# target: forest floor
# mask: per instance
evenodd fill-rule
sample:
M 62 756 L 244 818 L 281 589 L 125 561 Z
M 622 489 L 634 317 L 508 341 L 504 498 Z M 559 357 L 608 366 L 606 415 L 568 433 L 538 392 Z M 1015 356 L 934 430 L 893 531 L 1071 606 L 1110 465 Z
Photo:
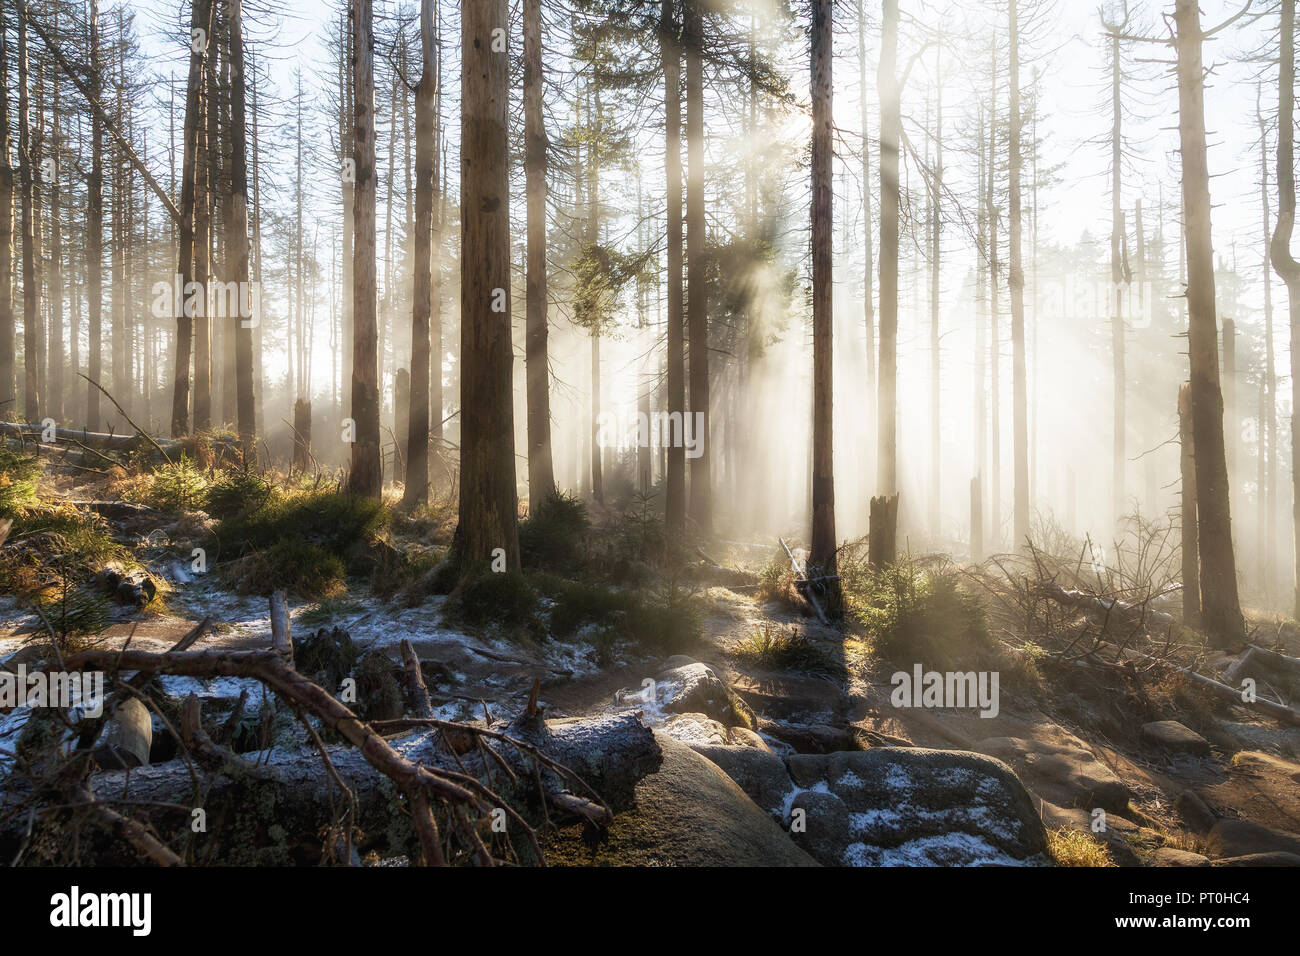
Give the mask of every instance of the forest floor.
M 943 559 L 903 566 L 892 576 L 865 571 L 852 555 L 843 564 L 847 625 L 819 623 L 777 543 L 711 543 L 666 569 L 644 558 L 656 541 L 648 512 L 593 508 L 585 518 L 583 555 L 566 578 L 533 576 L 526 608 L 509 588 L 476 597 L 435 583 L 450 524 L 447 511 L 392 519 L 365 546 L 380 569 L 358 574 L 351 557 L 315 599 L 290 598 L 293 635 L 348 634 L 355 648 L 346 667 L 366 688 L 359 710 L 371 719 L 401 718 L 404 708 L 359 679 L 370 651 L 398 664 L 404 638 L 419 657 L 437 719 L 489 723 L 521 712 L 536 681 L 547 718 L 579 718 L 635 710 L 666 744 L 664 767 L 638 788 L 637 811 L 620 815 L 600 840 L 573 824 L 548 835 L 550 858 L 567 863 L 874 863 L 1055 863 L 1067 865 L 1198 865 L 1240 861 L 1300 865 L 1300 728 L 1214 700 L 1166 666 L 1183 664 L 1215 677 L 1240 656 L 1196 649 L 1179 656 L 1192 632 L 1153 624 L 1121 629 L 1092 613 L 1031 598 L 1026 576 L 960 568 Z M 4 549 L 5 594 L 0 599 L 0 668 L 49 658 L 51 632 L 69 647 L 166 651 L 205 618 L 213 625 L 196 649 L 266 649 L 272 632 L 267 589 L 294 562 L 324 560 L 316 551 L 294 553 L 246 528 L 246 546 L 235 552 L 230 537 L 236 519 L 189 507 L 202 484 L 213 512 L 221 509 L 213 474 L 154 487 L 129 469 L 94 472 L 42 462 L 21 474 L 35 492 Z M 959 761 L 931 780 L 907 763 L 893 807 L 861 808 L 855 785 L 865 772 L 896 778 L 899 766 L 871 767 L 857 754 L 923 748 L 997 758 L 1016 773 L 1047 836 L 1046 845 L 1005 832 L 1006 800 L 976 807 L 983 796 L 949 792 Z M 251 678 L 160 676 L 161 692 L 179 701 L 194 693 L 217 722 L 237 709 L 242 728 L 230 745 L 245 753 L 304 742 L 257 721 L 269 693 Z M 946 671 L 996 672 L 1000 679 L 995 716 L 969 706 L 898 706 L 893 694 L 898 673 L 910 678 L 914 664 Z M 13 711 L 0 717 L 0 777 L 23 730 Z M 1290 623 L 1271 628 L 1268 643 L 1287 656 L 1300 654 L 1300 636 Z M 339 520 L 317 483 L 303 528 Z M 621 563 L 618 580 L 582 584 L 583 568 Z M 154 762 L 176 756 L 164 725 L 155 718 Z M 740 844 L 728 828 L 752 813 L 772 824 L 748 824 Z M 799 806 L 808 812 L 810 835 L 788 834 Z M 102 537 L 88 545 L 67 545 L 89 527 Z M 526 553 L 554 542 L 524 535 Z M 1174 734 L 1158 734 L 1158 721 L 1177 721 Z M 972 810 L 954 824 L 952 802 Z

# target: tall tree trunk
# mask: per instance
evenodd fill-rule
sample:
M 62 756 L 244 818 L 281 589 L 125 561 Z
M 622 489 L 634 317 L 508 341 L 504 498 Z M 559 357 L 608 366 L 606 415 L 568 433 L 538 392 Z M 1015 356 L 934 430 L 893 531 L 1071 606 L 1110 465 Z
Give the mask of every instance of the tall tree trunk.
M 989 476 L 990 532 L 994 549 L 1002 548 L 1001 447 L 1001 359 L 999 282 L 1000 276 L 998 217 L 996 186 L 998 137 L 997 132 L 997 64 L 995 43 L 990 75 L 989 127 L 986 194 L 989 252 L 988 266 L 989 320 L 988 362 L 989 366 Z
M 351 493 L 378 498 L 382 489 L 377 341 L 376 186 L 373 0 L 353 0 L 353 99 L 355 111 L 355 143 L 356 181 L 354 189 L 353 323 L 351 394 L 351 416 L 356 426 L 348 483 Z
M 213 275 L 212 245 L 214 196 L 217 187 L 216 178 L 217 155 L 220 151 L 218 136 L 217 89 L 215 63 L 218 43 L 205 63 L 196 159 L 194 265 L 194 280 L 200 291 L 200 304 L 192 319 L 194 358 L 193 426 L 196 432 L 211 428 L 212 358 L 211 352 L 212 319 L 209 314 L 214 298 L 210 291 Z M 218 28 L 225 25 L 226 17 L 219 14 Z
M 61 188 L 63 144 L 61 130 L 59 77 L 58 71 L 50 71 L 48 78 L 52 91 L 51 128 L 51 154 L 54 172 L 50 185 L 50 254 L 48 340 L 47 360 L 49 369 L 46 414 L 58 421 L 62 421 L 64 416 L 64 375 L 65 361 L 63 336 L 64 286 L 62 232 Z M 58 31 L 58 11 L 56 6 L 54 16 L 54 30 Z
M 409 507 L 427 504 L 429 495 L 429 467 L 430 319 L 432 304 L 432 264 L 433 206 L 435 182 L 437 65 L 434 37 L 434 0 L 422 0 L 420 13 L 421 73 L 415 92 L 416 116 L 416 152 L 415 215 L 410 404 L 407 441 L 407 472 L 405 477 L 404 500 Z
M 1200 594 L 1197 525 L 1197 506 L 1195 457 L 1192 420 L 1190 385 L 1182 385 L 1178 394 L 1178 409 L 1180 429 L 1181 521 L 1181 551 L 1183 615 L 1185 624 L 1196 627 L 1200 620 Z
M 22 266 L 24 305 L 24 414 L 28 422 L 40 422 L 39 369 L 39 288 L 35 228 L 35 189 L 31 150 L 31 123 L 29 99 L 29 73 L 25 0 L 18 0 L 17 10 L 18 32 L 18 85 L 19 167 L 21 199 Z
M 1267 124 L 1257 102 L 1257 117 L 1260 133 L 1261 205 L 1263 247 L 1265 367 L 1262 382 L 1264 388 L 1261 466 L 1260 486 L 1263 490 L 1261 497 L 1260 528 L 1260 567 L 1269 595 L 1277 582 L 1277 515 L 1276 506 L 1277 484 L 1276 463 L 1277 453 L 1276 362 L 1274 338 L 1274 318 L 1270 264 L 1269 180 Z
M 1112 78 L 1111 193 L 1112 228 L 1110 241 L 1112 294 L 1113 412 L 1112 488 L 1112 522 L 1122 519 L 1125 508 L 1126 436 L 1127 421 L 1126 402 L 1126 361 L 1122 287 L 1125 280 L 1122 257 L 1125 226 L 1122 208 L 1122 146 L 1121 127 L 1122 119 L 1120 41 L 1118 31 L 1111 33 Z
M 812 11 L 811 50 L 812 132 L 812 196 L 811 219 L 813 340 L 812 526 L 809 565 L 827 577 L 837 574 L 833 449 L 833 262 L 832 253 L 833 208 L 832 77 L 832 0 L 814 0 Z M 831 609 L 838 612 L 840 604 L 838 584 L 828 580 Z
M 899 241 L 899 154 L 901 135 L 901 108 L 897 64 L 898 28 L 899 21 L 898 0 L 883 0 L 883 29 L 878 71 L 881 109 L 880 154 L 881 209 L 879 271 L 880 304 L 877 421 L 877 493 L 883 497 L 898 493 L 897 466 L 897 352 Z
M 876 385 L 875 325 L 876 319 L 875 310 L 873 234 L 873 218 L 870 173 L 869 105 L 868 100 L 867 20 L 863 0 L 856 0 L 857 32 L 857 50 L 860 88 L 861 162 L 864 255 L 863 286 L 864 335 L 868 398 L 868 407 L 864 437 L 868 450 L 874 438 L 876 409 L 869 392 Z M 864 476 L 864 489 L 870 489 L 865 456 L 861 466 Z
M 1024 276 L 1022 264 L 1021 125 L 1019 78 L 1019 33 L 1018 0 L 1009 0 L 1009 33 L 1010 53 L 1009 76 L 1009 286 L 1011 302 L 1011 327 L 1013 362 L 1013 425 L 1014 491 L 1013 517 L 1014 549 L 1020 549 L 1028 543 L 1030 514 L 1029 491 L 1027 373 L 1024 310 Z
M 173 302 L 177 327 L 174 361 L 174 380 L 171 431 L 174 437 L 186 435 L 189 429 L 190 371 L 193 331 L 193 317 L 186 314 L 185 300 L 193 278 L 196 191 L 195 170 L 200 143 L 203 67 L 211 41 L 214 6 L 213 0 L 191 0 L 191 48 L 185 114 L 177 273 L 180 277 L 179 294 Z M 91 335 L 96 334 L 99 325 L 93 313 L 98 310 L 98 300 L 92 288 Z M 91 367 L 97 365 L 98 353 L 92 342 Z M 99 82 L 97 69 L 92 80 L 98 89 Z M 92 282 L 96 282 L 98 276 L 92 273 Z
M 249 199 L 246 130 L 244 47 L 242 33 L 242 0 L 227 0 L 230 67 L 231 125 L 231 216 L 227 228 L 227 243 L 235 268 L 227 280 L 239 283 L 240 297 L 244 301 L 243 290 L 250 287 Z M 254 382 L 253 331 L 262 318 L 249 304 L 233 322 L 236 348 L 237 427 L 244 459 L 247 463 L 255 457 L 256 421 Z M 260 294 L 253 293 L 252 303 L 259 302 Z
M 86 229 L 88 351 L 87 356 L 87 398 L 86 429 L 96 432 L 100 427 L 101 392 L 94 384 L 102 380 L 102 321 L 103 279 L 102 256 L 103 221 L 103 123 L 99 111 L 94 111 L 91 120 L 91 166 L 87 184 L 87 214 Z M 90 0 L 88 15 L 88 36 L 90 72 L 89 81 L 94 100 L 99 103 L 102 86 L 102 65 L 100 53 L 97 0 Z M 181 312 L 179 303 L 174 303 L 179 328 Z
M 690 463 L 689 513 L 698 528 L 707 533 L 712 525 L 709 350 L 708 305 L 705 274 L 706 236 L 705 202 L 702 4 L 705 0 L 684 0 L 684 35 L 687 109 L 686 128 L 688 163 L 686 209 L 687 324 L 689 341 L 689 401 L 691 421 L 700 423 L 693 434 L 697 453 Z
M 1202 620 L 1213 647 L 1229 647 L 1245 639 L 1244 620 L 1240 609 L 1232 538 L 1223 421 L 1223 406 L 1219 378 L 1209 182 L 1205 136 L 1202 37 L 1197 0 L 1177 0 L 1175 15 L 1179 108 L 1179 127 L 1188 274 L 1189 350 L 1191 370 L 1191 395 L 1196 474 Z
M 665 82 L 666 246 L 667 274 L 666 385 L 666 403 L 669 420 L 684 421 L 685 408 L 683 301 L 683 260 L 680 68 L 681 56 L 674 10 L 674 0 L 663 0 L 659 35 Z M 681 440 L 668 442 L 665 513 L 666 527 L 672 532 L 680 532 L 685 526 L 685 448 Z
M 930 444 L 930 484 L 929 525 L 931 534 L 937 538 L 941 533 L 941 379 L 940 310 L 941 222 L 941 201 L 943 186 L 943 109 L 942 88 L 941 84 L 936 91 L 936 117 L 934 131 L 935 155 L 931 196 L 929 248 L 931 381 L 930 385 L 931 425 Z M 936 76 L 939 76 L 939 64 L 940 51 L 936 50 Z
M 0 412 L 9 412 L 16 397 L 16 324 L 14 308 L 13 274 L 14 264 L 14 169 L 12 163 L 12 150 L 9 107 L 10 87 L 8 36 L 7 30 L 0 28 Z M 3 22 L 5 4 L 0 1 L 0 23 Z
M 1277 180 L 1279 207 L 1270 245 L 1270 256 L 1273 267 L 1287 286 L 1290 334 L 1292 464 L 1294 572 L 1293 584 L 1294 616 L 1300 617 L 1300 443 L 1293 437 L 1300 433 L 1300 302 L 1300 263 L 1292 256 L 1291 245 L 1296 216 L 1295 137 L 1295 0 L 1281 0 L 1281 38 L 1279 84 L 1279 133 L 1277 157 Z
M 543 115 L 544 78 L 543 73 L 541 0 L 523 0 L 525 144 L 525 169 L 527 202 L 526 325 L 526 386 L 528 465 L 528 493 L 530 510 L 546 499 L 555 489 L 550 428 L 546 222 L 547 200 L 547 139 Z
M 507 51 L 496 46 L 496 39 L 510 27 L 506 0 L 466 0 L 462 6 L 461 135 L 462 243 L 461 266 L 461 457 L 459 519 L 453 546 L 463 574 L 491 561 L 497 548 L 502 550 L 508 570 L 519 570 L 513 415 L 510 281 L 508 87 L 509 62 Z

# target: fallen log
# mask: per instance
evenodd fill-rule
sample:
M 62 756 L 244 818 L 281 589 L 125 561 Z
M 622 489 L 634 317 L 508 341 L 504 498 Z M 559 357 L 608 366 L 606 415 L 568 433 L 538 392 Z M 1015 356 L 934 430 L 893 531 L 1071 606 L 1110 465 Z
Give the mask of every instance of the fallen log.
M 816 596 L 814 582 L 808 578 L 805 567 L 801 567 L 800 563 L 783 538 L 778 538 L 779 542 L 791 562 L 792 571 L 795 576 L 796 591 L 806 600 L 822 624 L 829 625 L 829 621 Z
M 635 713 L 549 724 L 536 717 L 491 727 L 417 719 L 423 730 L 391 742 L 323 690 L 294 671 L 273 651 L 218 651 L 157 654 L 126 650 L 81 652 L 68 659 L 67 667 L 198 676 L 243 676 L 259 678 L 297 712 L 318 716 L 322 726 L 352 744 L 324 746 L 308 724 L 319 749 L 272 750 L 250 757 L 259 769 L 256 776 L 241 772 L 240 761 L 220 760 L 217 769 L 197 769 L 189 759 L 93 776 L 89 785 L 98 801 L 126 800 L 167 846 L 182 847 L 193 862 L 248 863 L 315 863 L 337 839 L 339 797 L 351 807 L 347 827 L 361 829 L 364 847 L 435 863 L 467 854 L 482 863 L 512 856 L 515 862 L 545 862 L 532 826 L 547 819 L 546 806 L 572 811 L 592 823 L 607 822 L 615 808 L 630 804 L 636 782 L 658 768 L 662 756 L 652 734 Z M 0 859 L 9 845 L 21 845 L 26 814 L 0 813 Z M 124 863 L 119 842 L 96 843 L 89 837 L 77 846 L 96 861 Z M 471 737 L 474 744 L 464 749 L 445 746 L 449 729 Z M 187 737 L 211 758 L 206 738 L 195 733 L 191 718 Z M 502 841 L 489 850 L 478 833 L 489 819 L 488 841 L 500 832 Z M 206 837 L 194 840 L 192 825 L 201 817 Z M 25 800 L 17 786 L 4 802 Z
M 1174 624 L 1174 615 L 1150 608 L 1147 604 L 1126 602 L 1116 598 L 1110 598 L 1082 591 L 1067 589 L 1052 581 L 1039 581 L 1035 588 L 1039 595 L 1066 606 L 1079 608 L 1090 612 L 1109 616 L 1119 622 L 1130 622 L 1137 618 L 1158 626 L 1168 626 Z

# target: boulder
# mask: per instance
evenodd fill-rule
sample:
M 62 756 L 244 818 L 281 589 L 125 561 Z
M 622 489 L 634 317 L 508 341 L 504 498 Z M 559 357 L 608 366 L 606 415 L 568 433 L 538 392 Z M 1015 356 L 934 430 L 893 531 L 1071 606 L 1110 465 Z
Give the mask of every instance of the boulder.
M 717 721 L 703 714 L 690 713 L 674 715 L 657 728 L 661 733 L 688 744 L 725 744 L 727 737 L 727 728 Z
M 788 675 L 761 677 L 740 674 L 733 682 L 735 692 L 761 717 L 777 720 L 807 723 L 842 724 L 847 722 L 849 711 L 849 701 L 846 691 L 836 682 L 825 678 L 792 676 Z
M 718 767 L 682 743 L 664 735 L 655 734 L 664 754 L 660 770 L 641 779 L 635 789 L 635 806 L 618 814 L 598 842 L 587 842 L 581 826 L 567 826 L 549 838 L 546 848 L 549 862 L 562 865 L 675 866 L 815 866 L 816 861 L 805 852 Z
M 1281 852 L 1300 856 L 1300 835 L 1272 829 L 1244 820 L 1224 819 L 1218 821 L 1209 832 L 1206 843 L 1206 855 L 1213 859 L 1240 857 L 1248 855 Z
M 819 755 L 795 754 L 785 759 L 793 780 L 800 789 L 829 792 L 844 802 L 850 814 L 850 841 L 840 859 L 851 865 L 977 865 L 1039 862 L 1046 847 L 1046 832 L 1029 796 L 1011 769 L 997 759 L 964 752 L 897 747 Z
M 1160 847 L 1151 854 L 1150 865 L 1160 867 L 1205 867 L 1210 865 L 1210 861 L 1203 855 L 1170 847 Z
M 1181 753 L 1199 756 L 1209 755 L 1210 743 L 1199 734 L 1177 721 L 1165 720 L 1143 724 L 1141 734 L 1144 739 L 1174 753 Z
M 1088 810 L 1099 807 L 1111 812 L 1121 812 L 1128 808 L 1130 789 L 1103 763 L 1079 741 L 1077 746 L 1073 745 L 1074 738 L 1028 740 L 1014 737 L 996 737 L 979 741 L 975 748 L 980 752 L 1006 762 L 1027 787 L 1043 798 L 1061 806 L 1073 806 Z
M 824 724 L 794 724 L 765 721 L 760 726 L 764 733 L 788 746 L 798 753 L 822 754 L 860 749 L 856 735 L 847 727 L 834 727 Z
M 1194 832 L 1200 834 L 1208 833 L 1213 827 L 1217 820 L 1216 815 L 1199 795 L 1193 791 L 1188 790 L 1181 793 L 1175 798 L 1174 805 L 1175 810 L 1186 825 Z
M 691 748 L 714 763 L 736 783 L 758 806 L 779 820 L 784 820 L 786 802 L 795 789 L 782 759 L 770 752 L 751 747 L 719 746 L 693 743 Z
M 773 752 L 767 742 L 756 732 L 744 727 L 731 727 L 727 733 L 727 743 L 733 746 L 747 747 L 771 753 Z
M 804 791 L 797 794 L 791 803 L 789 832 L 792 840 L 823 866 L 843 866 L 845 861 L 844 855 L 851 842 L 850 814 L 845 803 L 833 794 L 814 791 Z

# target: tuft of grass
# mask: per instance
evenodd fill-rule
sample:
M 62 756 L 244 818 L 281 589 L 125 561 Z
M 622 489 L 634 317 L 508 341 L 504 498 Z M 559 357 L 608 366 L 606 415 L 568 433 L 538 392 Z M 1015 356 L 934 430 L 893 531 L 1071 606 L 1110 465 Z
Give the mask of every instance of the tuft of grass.
M 1064 827 L 1047 831 L 1048 853 L 1057 866 L 1068 867 L 1114 867 L 1116 864 L 1104 843 L 1091 834 L 1076 828 Z
M 29 454 L 9 442 L 0 442 L 0 518 L 18 519 L 26 510 L 36 504 L 40 469 L 39 462 L 35 455 Z
M 767 670 L 803 672 L 817 674 L 830 674 L 843 672 L 844 667 L 815 642 L 793 628 L 788 632 L 780 631 L 767 621 L 753 627 L 750 635 L 733 649 L 733 654 L 745 664 Z
M 701 639 L 703 631 L 700 609 L 694 592 L 671 580 L 646 592 L 616 589 L 605 585 L 564 580 L 553 576 L 538 575 L 534 578 L 540 590 L 555 601 L 548 616 L 551 633 L 559 637 L 568 637 L 589 624 L 623 634 L 646 652 L 673 654 L 689 648 Z

